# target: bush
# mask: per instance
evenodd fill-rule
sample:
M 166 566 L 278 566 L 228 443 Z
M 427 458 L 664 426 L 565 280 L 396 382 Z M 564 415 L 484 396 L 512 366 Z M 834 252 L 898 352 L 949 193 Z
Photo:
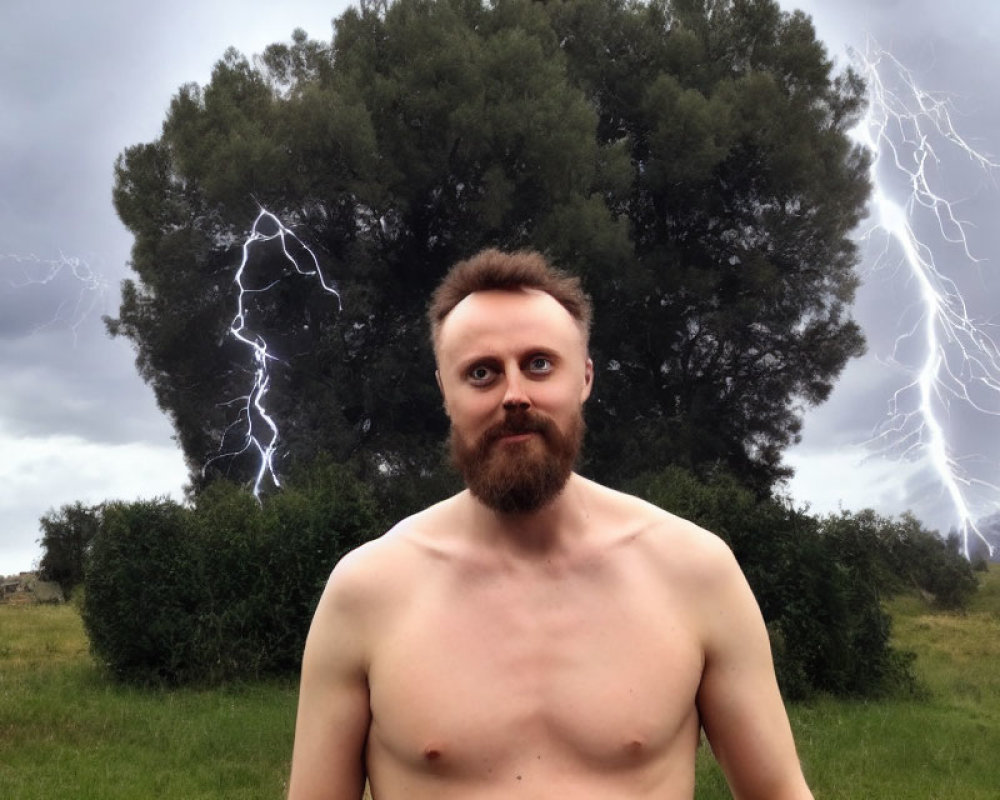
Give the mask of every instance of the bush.
M 369 492 L 345 467 L 320 460 L 290 479 L 287 486 L 266 499 L 262 509 L 244 489 L 217 481 L 199 497 L 194 517 L 204 554 L 202 559 L 206 596 L 198 628 L 203 675 L 214 681 L 293 672 L 298 669 L 311 616 L 332 567 L 346 552 L 382 532 L 385 527 Z
M 94 654 L 118 679 L 143 683 L 171 681 L 184 674 L 193 660 L 197 616 L 202 594 L 197 567 L 200 548 L 192 535 L 191 512 L 168 499 L 127 503 L 110 503 L 105 509 L 100 527 L 93 540 L 86 571 L 83 617 Z
M 84 619 L 95 655 L 120 679 L 140 683 L 217 683 L 297 671 L 312 613 L 330 570 L 347 551 L 381 532 L 384 526 L 369 491 L 345 467 L 318 461 L 260 505 L 246 490 L 219 480 L 202 492 L 192 510 L 166 500 L 110 505 L 95 541 L 86 576 Z
M 273 496 L 265 509 L 263 551 L 269 567 L 265 572 L 267 581 L 261 588 L 267 603 L 260 616 L 266 626 L 268 651 L 272 654 L 271 670 L 279 671 L 298 670 L 309 624 L 317 602 L 332 568 L 347 552 L 384 532 L 387 523 L 367 486 L 359 482 L 346 467 L 329 462 L 319 461 L 295 478 L 289 488 Z

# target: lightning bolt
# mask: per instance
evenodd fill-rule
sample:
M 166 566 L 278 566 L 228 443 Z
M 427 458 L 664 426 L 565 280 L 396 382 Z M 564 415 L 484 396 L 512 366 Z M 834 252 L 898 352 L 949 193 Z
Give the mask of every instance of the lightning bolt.
M 102 274 L 94 270 L 86 260 L 80 257 L 60 255 L 58 259 L 43 259 L 34 254 L 24 255 L 0 255 L 0 263 L 13 265 L 6 282 L 12 289 L 20 289 L 33 285 L 45 286 L 54 284 L 59 279 L 68 276 L 80 285 L 74 300 L 66 299 L 61 301 L 50 320 L 36 326 L 32 332 L 37 332 L 63 323 L 67 323 L 72 332 L 75 345 L 80 327 L 107 295 L 109 282 Z
M 851 53 L 867 84 L 868 105 L 866 114 L 851 134 L 872 154 L 872 227 L 867 236 L 880 229 L 887 238 L 880 260 L 887 255 L 890 241 L 901 251 L 900 266 L 916 286 L 919 296 L 916 321 L 896 339 L 891 359 L 914 377 L 892 395 L 886 416 L 871 440 L 878 450 L 910 459 L 927 458 L 954 510 L 966 557 L 971 536 L 982 540 L 992 556 L 993 547 L 977 526 L 972 497 L 976 492 L 998 493 L 1000 487 L 972 475 L 949 441 L 946 424 L 955 404 L 989 416 L 1000 416 L 1000 349 L 989 333 L 990 323 L 973 317 L 954 277 L 959 269 L 979 264 L 969 244 L 969 223 L 958 216 L 957 204 L 937 188 L 945 168 L 941 154 L 948 148 L 991 177 L 1000 164 L 979 151 L 961 136 L 953 122 L 948 100 L 921 89 L 910 70 L 870 39 L 865 54 Z M 895 201 L 888 187 L 891 179 L 906 185 L 904 202 Z M 920 350 L 919 364 L 907 364 L 902 352 L 915 344 Z M 934 240 L 920 237 L 916 229 L 921 221 L 932 222 Z
M 255 451 L 260 459 L 253 484 L 253 494 L 259 501 L 263 480 L 268 477 L 276 488 L 281 485 L 274 467 L 274 459 L 280 438 L 279 429 L 273 417 L 267 410 L 266 401 L 271 379 L 270 364 L 281 359 L 271 353 L 264 337 L 249 327 L 247 301 L 250 296 L 268 291 L 286 277 L 280 275 L 261 287 L 248 286 L 246 272 L 252 251 L 269 242 L 279 242 L 284 261 L 299 275 L 316 277 L 322 290 L 336 298 L 339 311 L 342 307 L 340 293 L 324 276 L 315 252 L 303 242 L 272 213 L 261 207 L 242 246 L 242 257 L 234 277 L 237 290 L 237 308 L 227 333 L 246 346 L 250 357 L 252 379 L 247 393 L 227 404 L 240 404 L 241 410 L 238 419 L 231 424 L 223 435 L 223 443 L 230 429 L 242 425 L 243 446 L 235 452 L 221 452 L 204 465 L 203 474 L 210 464 L 221 458 Z M 304 267 L 288 247 L 291 241 L 306 254 L 310 264 Z M 261 227 L 274 228 L 273 232 L 264 232 Z

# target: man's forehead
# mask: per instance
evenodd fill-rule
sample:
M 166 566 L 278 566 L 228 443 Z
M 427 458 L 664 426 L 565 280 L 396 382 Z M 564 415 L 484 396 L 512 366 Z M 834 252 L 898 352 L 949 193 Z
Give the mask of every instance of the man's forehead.
M 519 287 L 511 289 L 492 289 L 473 292 L 462 299 L 442 321 L 441 328 L 453 327 L 457 325 L 478 327 L 477 323 L 486 324 L 514 315 L 543 322 L 547 321 L 576 323 L 569 311 L 550 294 L 542 290 L 529 287 Z
M 457 344 L 468 336 L 502 331 L 505 327 L 509 328 L 515 320 L 521 326 L 528 325 L 535 329 L 548 331 L 552 335 L 583 335 L 579 324 L 561 303 L 545 291 L 533 288 L 524 287 L 513 289 L 484 290 L 471 293 L 461 300 L 444 319 L 439 327 L 437 340 L 438 350 L 444 345 Z M 521 330 L 518 326 L 513 332 Z
M 545 304 L 549 301 L 563 308 L 548 292 L 532 287 L 513 287 L 508 289 L 490 289 L 471 292 L 458 302 L 446 318 L 447 319 L 463 307 L 471 306 L 481 306 L 489 304 L 502 304 L 506 301 L 516 303 L 525 301 Z

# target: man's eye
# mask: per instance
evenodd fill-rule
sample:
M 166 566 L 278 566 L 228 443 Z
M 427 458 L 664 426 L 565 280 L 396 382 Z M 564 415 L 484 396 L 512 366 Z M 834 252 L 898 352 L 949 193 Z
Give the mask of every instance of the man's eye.
M 471 381 L 476 384 L 483 384 L 489 382 L 494 376 L 494 370 L 489 367 L 482 365 L 478 365 L 469 370 L 468 376 Z
M 540 356 L 535 356 L 529 362 L 529 371 L 536 373 L 546 373 L 552 370 L 552 363 L 550 359 Z

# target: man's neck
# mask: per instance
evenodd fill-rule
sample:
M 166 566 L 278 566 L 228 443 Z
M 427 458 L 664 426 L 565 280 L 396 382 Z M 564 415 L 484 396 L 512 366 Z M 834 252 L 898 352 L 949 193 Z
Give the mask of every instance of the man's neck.
M 469 521 L 469 533 L 479 544 L 516 558 L 530 560 L 574 552 L 587 533 L 588 507 L 586 500 L 588 481 L 573 472 L 560 494 L 538 511 L 521 514 L 505 514 L 494 511 L 467 492 L 464 495 Z

